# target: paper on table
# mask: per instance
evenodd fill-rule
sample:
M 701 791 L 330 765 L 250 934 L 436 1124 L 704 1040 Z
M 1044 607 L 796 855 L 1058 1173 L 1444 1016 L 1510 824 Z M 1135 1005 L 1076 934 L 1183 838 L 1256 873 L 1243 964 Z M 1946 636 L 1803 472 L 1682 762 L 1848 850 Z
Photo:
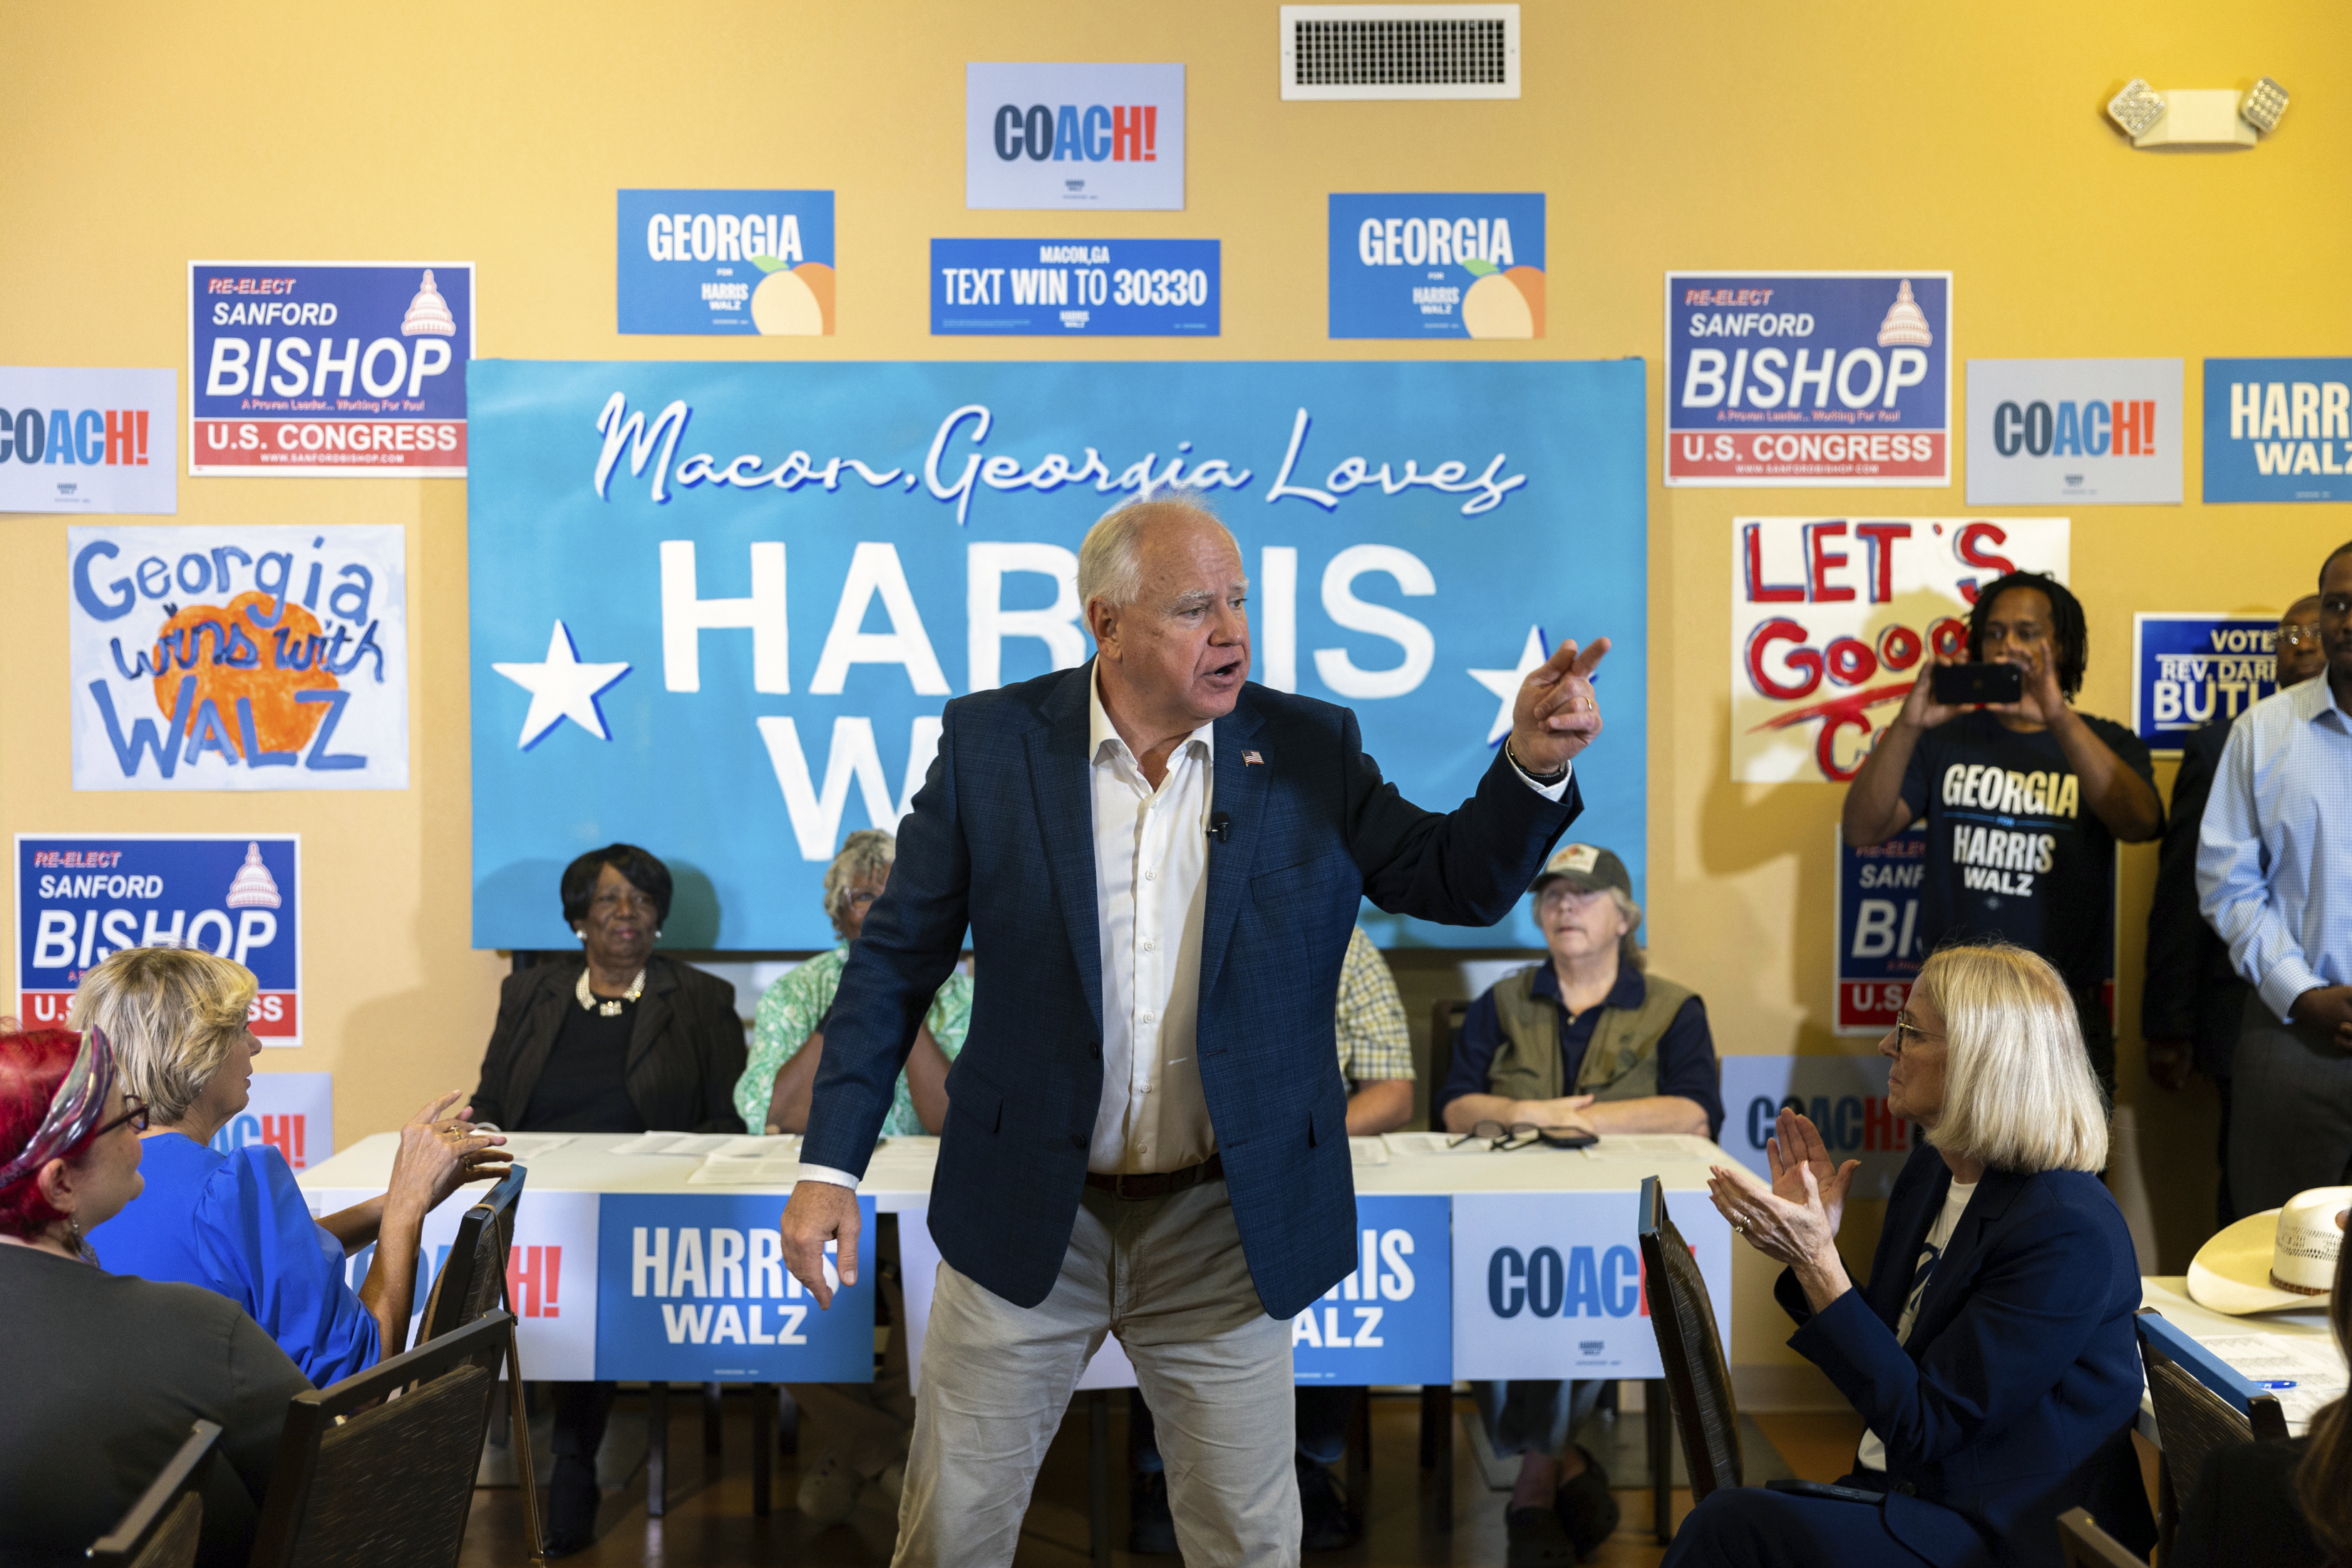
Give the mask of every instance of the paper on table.
M 1720 1152 L 1705 1140 L 1686 1135 L 1666 1134 L 1606 1135 L 1584 1151 L 1589 1158 L 1601 1159 L 1686 1160 L 1717 1158 Z
M 693 1136 L 673 1132 L 652 1131 L 641 1134 L 613 1146 L 606 1152 L 611 1154 L 631 1156 L 650 1155 L 664 1155 L 681 1152 L 673 1147 Z
M 730 1159 L 751 1155 L 762 1156 L 782 1153 L 796 1155 L 802 1140 L 799 1134 L 730 1135 L 720 1146 L 709 1152 Z
M 687 1180 L 688 1184 L 757 1185 L 792 1186 L 798 1181 L 799 1161 L 796 1152 L 765 1155 L 755 1154 L 733 1156 L 713 1152 Z
M 2276 1395 L 2293 1435 L 2302 1435 L 2312 1416 L 2326 1405 L 2347 1394 L 2347 1368 L 2330 1341 L 2281 1335 L 2261 1334 L 2201 1339 L 2200 1342 L 2244 1377 L 2256 1382 L 2292 1382 L 2294 1387 L 2267 1390 Z
M 546 1134 L 506 1133 L 502 1151 L 518 1163 L 526 1163 L 574 1142 L 574 1136 L 568 1134 Z
M 1458 1154 L 1490 1152 L 1488 1143 L 1483 1140 L 1458 1142 L 1461 1135 L 1432 1131 L 1406 1131 L 1382 1134 L 1381 1140 L 1391 1154 L 1408 1157 L 1433 1154 Z
M 1381 1136 L 1357 1136 L 1349 1138 L 1351 1163 L 1355 1165 L 1385 1165 L 1389 1157 L 1388 1147 Z

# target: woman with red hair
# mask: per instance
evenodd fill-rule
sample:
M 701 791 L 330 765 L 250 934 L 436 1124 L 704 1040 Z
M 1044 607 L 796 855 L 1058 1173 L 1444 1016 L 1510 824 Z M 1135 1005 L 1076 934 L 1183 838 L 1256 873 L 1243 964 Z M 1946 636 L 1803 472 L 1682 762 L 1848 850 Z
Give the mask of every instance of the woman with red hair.
M 244 1563 L 289 1399 L 310 1385 L 287 1356 L 236 1303 L 197 1287 L 152 1282 L 102 1271 L 85 1237 L 142 1191 L 140 1139 L 147 1108 L 122 1089 L 104 1033 L 50 1030 L 0 1035 L 0 1561 L 38 1568 L 79 1563 L 169 1460 L 199 1418 L 221 1425 L 220 1455 L 205 1491 L 201 1564 Z

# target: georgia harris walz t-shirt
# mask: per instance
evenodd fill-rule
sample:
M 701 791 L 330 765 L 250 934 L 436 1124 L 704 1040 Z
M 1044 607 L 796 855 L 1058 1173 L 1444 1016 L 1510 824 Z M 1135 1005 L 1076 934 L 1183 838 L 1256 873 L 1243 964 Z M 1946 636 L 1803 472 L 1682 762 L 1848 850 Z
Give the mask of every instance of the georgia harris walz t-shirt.
M 1992 713 L 1967 712 L 1921 735 L 1901 784 L 1904 803 L 1927 824 L 1927 871 L 1921 891 L 1920 938 L 1925 952 L 1948 942 L 2000 938 L 2044 956 L 2077 988 L 2110 978 L 2116 840 L 2082 797 L 2081 784 L 2053 733 L 2011 731 Z M 2150 752 L 2130 731 L 2104 719 L 2083 714 L 2084 721 L 2127 767 L 2154 787 Z

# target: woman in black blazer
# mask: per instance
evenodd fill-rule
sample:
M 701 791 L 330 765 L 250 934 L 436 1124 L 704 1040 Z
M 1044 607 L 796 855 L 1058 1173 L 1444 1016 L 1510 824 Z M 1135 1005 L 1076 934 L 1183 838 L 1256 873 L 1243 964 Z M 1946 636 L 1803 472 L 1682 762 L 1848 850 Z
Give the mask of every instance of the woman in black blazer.
M 652 952 L 671 903 L 673 880 L 664 862 L 640 847 L 616 843 L 579 857 L 562 874 L 561 890 L 565 919 L 583 942 L 583 956 L 522 969 L 508 977 L 471 1109 L 476 1123 L 511 1131 L 638 1132 L 650 1131 L 742 1131 L 730 1096 L 747 1056 L 732 984 Z M 548 1534 L 551 1555 L 568 1555 L 592 1543 L 598 1496 L 593 1464 L 612 1404 L 612 1383 L 554 1384 L 554 1457 Z
M 1840 1494 L 1730 1487 L 1710 1493 L 1682 1524 L 1664 1568 L 2060 1568 L 2057 1515 L 2079 1504 L 2127 1545 L 2153 1545 L 2154 1531 L 2129 1439 L 2143 1387 L 2134 1323 L 2141 1289 L 2132 1243 L 2114 1200 L 2096 1176 L 2107 1155 L 2106 1116 L 2066 984 L 2045 961 L 2014 946 L 1947 947 L 1927 960 L 1881 1051 L 1891 1058 L 1888 1108 L 1927 1131 L 1895 1184 L 1867 1281 L 1849 1276 L 1835 1235 L 1856 1163 L 1834 1165 L 1810 1121 L 1784 1110 L 1770 1148 L 1773 1189 L 1744 1172 L 1717 1165 L 1709 1185 L 1717 1206 L 1749 1245 L 1787 1266 L 1775 1294 L 1799 1326 L 1789 1344 L 1822 1370 L 1864 1419 L 1867 1428 Z

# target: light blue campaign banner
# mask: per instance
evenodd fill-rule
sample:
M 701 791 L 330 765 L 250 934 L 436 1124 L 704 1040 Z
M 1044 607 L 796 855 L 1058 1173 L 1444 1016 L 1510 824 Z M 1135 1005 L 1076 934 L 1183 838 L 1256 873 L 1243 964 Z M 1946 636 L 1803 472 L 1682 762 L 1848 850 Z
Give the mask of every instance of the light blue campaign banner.
M 931 243 L 931 331 L 934 335 L 1214 336 L 1220 332 L 1220 240 L 1097 240 L 935 238 Z
M 678 887 L 664 941 L 682 949 L 772 951 L 831 946 L 821 877 L 848 830 L 896 825 L 929 767 L 948 699 L 1080 664 L 1090 654 L 1075 591 L 1076 546 L 1102 512 L 1148 493 L 1197 498 L 1233 526 L 1252 578 L 1253 679 L 1353 708 L 1368 751 L 1409 800 L 1448 810 L 1472 794 L 1505 734 L 1521 676 L 1563 638 L 1614 640 L 1599 685 L 1607 733 L 1576 767 L 1587 813 L 1574 832 L 1623 855 L 1639 888 L 1643 862 L 1646 651 L 1643 363 L 483 363 L 475 370 L 476 462 L 468 488 L 475 943 L 530 950 L 570 944 L 557 889 L 562 868 L 586 849 L 622 839 L 665 858 Z M 1498 927 L 1475 931 L 1374 916 L 1381 942 L 1530 947 L 1541 940 L 1524 904 Z
M 1540 194 L 1332 194 L 1328 200 L 1328 335 L 1333 338 L 1539 338 L 1545 335 L 1545 196 Z
M 2203 500 L 2208 502 L 2319 502 L 2352 500 L 2352 357 L 2214 359 L 2205 360 Z
M 1465 1192 L 1453 1196 L 1454 1377 L 1646 1379 L 1663 1375 L 1638 1239 L 1639 1192 L 1618 1191 Z M 1730 1233 L 1702 1189 L 1668 1192 L 1669 1213 L 1697 1259 L 1730 1356 Z
M 1297 1382 L 1347 1385 L 1443 1384 L 1452 1382 L 1450 1198 L 1443 1195 L 1358 1195 L 1360 1267 L 1293 1319 L 1294 1374 Z
M 617 195 L 616 328 L 623 334 L 715 335 L 829 335 L 834 331 L 835 255 L 834 193 L 828 190 L 624 190 Z
M 840 1283 L 835 1247 L 829 1245 L 825 1270 L 835 1294 L 825 1310 L 782 1263 L 778 1220 L 783 1203 L 775 1194 L 604 1194 L 600 1205 L 595 1365 L 598 1379 L 689 1382 L 870 1382 L 873 1378 L 876 1208 L 873 1197 L 861 1196 L 856 1285 Z
M 2217 719 L 2232 720 L 2248 707 L 2279 690 L 2276 658 L 2277 619 L 2268 616 L 2236 616 L 2208 613 L 2138 612 L 2134 616 L 2134 731 L 2153 752 L 2178 756 L 2186 733 Z

